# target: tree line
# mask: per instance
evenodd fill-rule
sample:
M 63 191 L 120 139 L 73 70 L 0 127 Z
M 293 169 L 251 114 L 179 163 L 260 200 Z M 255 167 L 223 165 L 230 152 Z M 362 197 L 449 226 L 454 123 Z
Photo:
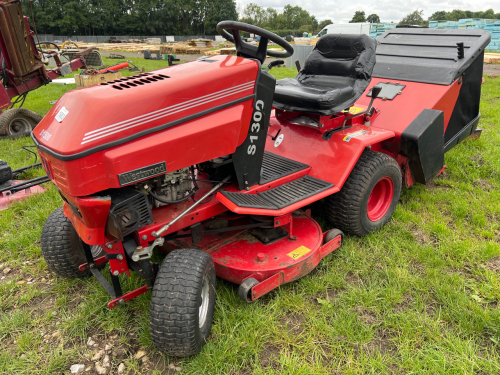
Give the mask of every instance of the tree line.
M 429 21 L 457 21 L 460 19 L 474 18 L 485 19 L 500 19 L 500 13 L 495 13 L 493 9 L 489 9 L 485 11 L 480 11 L 476 12 L 460 10 L 456 9 L 450 12 L 444 11 L 440 11 L 434 12 L 426 21 L 423 16 L 424 11 L 417 9 L 406 16 L 398 22 L 398 24 L 405 25 L 411 25 L 428 26 Z M 356 11 L 350 22 L 352 23 L 357 22 L 365 22 L 376 23 L 380 22 L 379 16 L 375 14 L 372 14 L 367 17 L 365 16 L 365 12 L 360 10 L 361 11 Z
M 43 34 L 66 35 L 216 35 L 216 24 L 223 20 L 238 20 L 235 0 L 31 0 L 22 0 L 23 13 L 30 18 L 32 28 L 36 25 L 37 32 Z M 31 14 L 30 3 L 33 12 Z
M 266 8 L 250 2 L 238 16 L 235 0 L 31 0 L 21 0 L 24 14 L 30 18 L 32 26 L 36 25 L 37 32 L 43 34 L 66 35 L 215 35 L 217 23 L 223 20 L 240 20 L 275 32 L 283 36 L 293 31 L 315 33 L 333 22 L 329 19 L 318 22 L 315 16 L 299 6 L 286 5 L 281 13 L 270 7 Z M 500 13 L 495 13 L 493 9 L 476 12 L 459 10 L 434 12 L 426 21 L 423 16 L 423 10 L 415 10 L 402 19 L 399 24 L 427 26 L 430 20 L 448 20 L 455 21 L 465 18 L 477 18 L 500 19 Z M 381 21 L 377 14 L 365 15 L 365 11 L 359 10 L 354 15 L 350 22 L 364 22 L 377 23 Z
M 281 13 L 277 12 L 273 7 L 264 8 L 254 3 L 249 3 L 243 10 L 240 19 L 240 21 L 271 30 L 294 30 L 308 32 L 316 32 L 324 22 L 320 24 L 314 15 L 312 15 L 306 10 L 298 6 L 285 5 Z M 330 24 L 332 22 L 328 20 Z

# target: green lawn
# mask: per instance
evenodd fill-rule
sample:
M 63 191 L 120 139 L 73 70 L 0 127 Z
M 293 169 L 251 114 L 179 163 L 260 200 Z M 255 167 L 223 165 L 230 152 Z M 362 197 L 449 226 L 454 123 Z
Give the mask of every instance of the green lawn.
M 95 279 L 67 280 L 49 273 L 40 251 L 39 240 L 44 220 L 62 203 L 56 190 L 47 183 L 48 191 L 0 212 L 0 279 L 5 268 L 13 269 L 0 282 L 0 374 L 41 374 L 68 373 L 70 365 L 78 363 L 90 365 L 94 350 L 85 345 L 91 336 L 104 349 L 105 342 L 124 352 L 112 357 L 113 374 L 122 361 L 131 374 L 166 374 L 169 365 L 174 364 L 188 374 L 500 374 L 500 369 L 500 180 L 499 131 L 500 79 L 485 78 L 481 106 L 483 134 L 479 140 L 465 142 L 446 154 L 447 171 L 427 187 L 419 185 L 404 191 L 392 221 L 380 231 L 364 238 L 346 237 L 344 246 L 322 261 L 312 273 L 269 294 L 254 304 L 247 305 L 237 297 L 237 286 L 218 279 L 216 310 L 210 340 L 199 355 L 186 359 L 170 358 L 157 353 L 152 346 L 148 330 L 150 293 L 109 311 L 106 304 L 110 299 Z M 16 168 L 30 163 L 32 157 L 20 147 L 33 143 L 29 138 L 0 141 L 0 157 Z M 70 88 L 50 85 L 29 94 L 25 107 L 44 114 L 50 109 L 49 100 L 54 100 Z M 280 78 L 295 76 L 295 69 L 276 68 L 271 71 Z M 125 291 L 140 286 L 139 277 L 123 278 Z M 139 66 L 154 69 L 167 63 L 132 59 Z M 135 358 L 137 350 L 146 350 L 149 361 L 144 362 Z M 42 171 L 32 171 L 29 176 L 40 175 Z M 322 223 L 327 223 L 316 213 Z

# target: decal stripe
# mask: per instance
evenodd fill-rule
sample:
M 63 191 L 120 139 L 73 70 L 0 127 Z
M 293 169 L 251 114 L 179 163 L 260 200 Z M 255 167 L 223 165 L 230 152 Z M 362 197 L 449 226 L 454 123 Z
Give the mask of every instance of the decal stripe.
M 107 130 L 101 133 L 97 133 L 90 136 L 84 137 L 81 143 L 82 145 L 86 143 L 91 142 L 98 139 L 103 138 L 116 133 L 130 129 L 161 118 L 199 106 L 242 92 L 247 91 L 253 87 L 249 87 L 230 92 L 225 95 L 214 96 L 209 100 L 205 100 L 198 102 L 191 103 L 187 105 L 171 107 L 166 111 L 160 114 L 150 118 L 144 121 L 137 121 L 122 125 L 118 127 Z
M 64 155 L 56 152 L 41 144 L 35 136 L 33 131 L 31 133 L 31 137 L 37 148 L 59 160 L 66 161 L 75 160 L 103 150 L 129 142 L 141 137 L 152 134 L 157 132 L 180 124 L 191 120 L 196 119 L 215 112 L 249 100 L 254 100 L 255 98 L 254 93 L 228 102 L 197 113 L 151 128 L 143 130 L 131 135 L 106 143 L 72 154 Z
M 182 103 L 153 112 L 149 114 L 140 116 L 142 118 L 138 120 L 133 119 L 112 125 L 111 128 L 104 130 L 99 129 L 84 135 L 83 141 L 87 140 L 99 135 L 112 132 L 114 130 L 126 127 L 128 128 L 131 125 L 139 123 L 138 125 L 146 123 L 163 117 L 175 110 L 180 109 L 184 110 L 190 108 L 206 103 L 241 92 L 251 89 L 253 84 L 245 87 L 231 90 L 217 95 L 211 94 L 209 97 L 213 100 L 206 100 L 205 97 L 199 98 Z M 95 134 L 88 135 L 93 132 Z M 224 94 L 230 94 L 228 95 L 222 95 Z M 117 126 L 119 124 L 123 125 Z M 142 121 L 147 120 L 149 121 Z
M 243 88 L 248 89 L 253 87 L 255 83 L 253 82 L 249 82 L 247 83 L 207 95 L 184 102 L 168 107 L 133 118 L 116 123 L 102 128 L 91 131 L 85 134 L 84 138 L 90 138 L 89 136 L 96 133 L 100 133 L 108 129 L 113 129 L 121 125 L 127 125 L 131 123 L 149 118 L 175 108 L 188 105 L 202 100 L 211 98 L 231 92 L 238 91 Z

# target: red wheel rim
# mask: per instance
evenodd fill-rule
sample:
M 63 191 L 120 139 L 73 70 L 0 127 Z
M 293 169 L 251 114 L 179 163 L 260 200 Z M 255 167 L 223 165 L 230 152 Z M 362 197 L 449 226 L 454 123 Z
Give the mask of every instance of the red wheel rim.
M 377 221 L 381 219 L 388 211 L 392 201 L 394 193 L 394 185 L 392 180 L 388 177 L 384 177 L 380 180 L 379 180 L 372 190 L 369 197 L 367 207 L 367 212 L 368 218 L 372 221 Z

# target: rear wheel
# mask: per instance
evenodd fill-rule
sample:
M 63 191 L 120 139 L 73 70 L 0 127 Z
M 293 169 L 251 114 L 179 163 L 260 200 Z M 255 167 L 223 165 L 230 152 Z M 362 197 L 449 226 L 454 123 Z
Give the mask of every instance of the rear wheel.
M 390 220 L 394 212 L 400 197 L 402 182 L 402 174 L 398 163 L 391 157 L 383 153 L 371 151 L 364 151 L 342 188 L 339 192 L 327 198 L 327 216 L 332 223 L 346 233 L 362 236 L 366 235 L 380 228 Z
M 41 238 L 41 244 L 42 254 L 50 270 L 63 277 L 72 278 L 77 278 L 86 277 L 91 275 L 90 271 L 80 271 L 79 266 L 87 262 L 82 244 L 80 239 L 70 220 L 65 217 L 62 206 L 51 214 L 46 221 L 43 228 Z M 105 254 L 100 246 L 90 246 L 94 259 L 102 256 Z
M 199 250 L 191 249 L 173 250 L 164 260 L 156 278 L 152 293 L 150 312 L 150 331 L 152 340 L 156 348 L 163 353 L 174 356 L 183 357 L 194 355 L 200 352 L 209 336 L 212 323 L 215 304 L 215 288 L 216 278 L 214 262 L 211 256 Z
M 0 136 L 9 136 L 14 137 L 18 136 L 27 135 L 33 130 L 43 117 L 32 111 L 22 108 L 15 108 L 4 111 L 6 112 L 0 114 Z

